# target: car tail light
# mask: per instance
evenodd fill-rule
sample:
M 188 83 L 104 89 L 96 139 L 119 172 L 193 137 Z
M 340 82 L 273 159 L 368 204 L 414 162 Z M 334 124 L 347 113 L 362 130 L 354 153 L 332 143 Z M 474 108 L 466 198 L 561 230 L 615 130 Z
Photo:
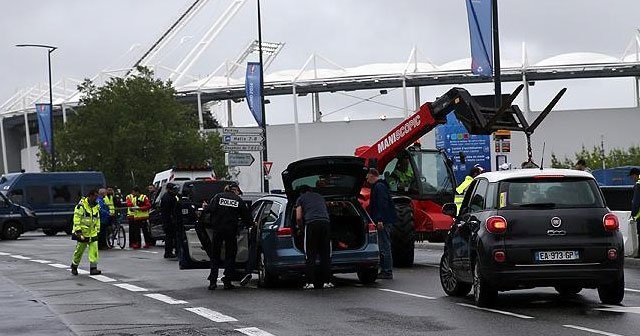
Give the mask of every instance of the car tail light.
M 501 250 L 497 250 L 495 251 L 494 252 L 494 260 L 499 263 L 502 263 L 506 261 L 506 255 L 505 251 Z
M 610 260 L 616 260 L 618 256 L 617 255 L 617 250 L 615 249 L 609 249 L 607 253 L 607 258 Z
M 490 233 L 499 234 L 506 232 L 507 226 L 507 222 L 505 218 L 501 216 L 491 216 L 493 217 L 489 217 L 486 221 L 486 227 L 487 229 Z
M 373 223 L 369 223 L 368 226 L 368 232 L 371 233 L 377 233 L 377 228 L 375 224 Z
M 284 227 L 286 228 L 279 228 L 277 231 L 277 236 L 282 237 L 291 236 L 292 232 L 292 229 L 290 228 Z
M 618 217 L 611 213 L 607 213 L 603 218 L 603 225 L 605 230 L 608 231 L 616 231 L 620 228 L 619 227 Z

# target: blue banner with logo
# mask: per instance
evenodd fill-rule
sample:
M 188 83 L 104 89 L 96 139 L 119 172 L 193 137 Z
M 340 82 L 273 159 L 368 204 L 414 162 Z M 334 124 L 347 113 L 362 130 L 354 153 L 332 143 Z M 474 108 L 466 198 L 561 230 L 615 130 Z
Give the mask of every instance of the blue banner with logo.
M 468 175 L 470 169 L 477 165 L 481 166 L 486 171 L 491 170 L 491 144 L 489 135 L 471 135 L 457 118 L 453 112 L 447 115 L 447 123 L 436 127 L 435 131 L 436 143 L 436 147 L 444 149 L 447 155 L 453 162 L 453 169 L 456 180 L 459 183 L 464 180 L 465 176 Z M 461 163 L 460 156 L 461 151 L 464 155 L 465 159 L 465 163 Z
M 263 126 L 264 124 L 262 118 L 262 106 L 261 77 L 261 64 L 258 62 L 248 62 L 247 67 L 245 86 L 246 97 L 249 108 L 259 126 Z
M 471 51 L 472 60 L 471 69 L 472 73 L 482 76 L 488 77 L 492 77 L 493 64 L 492 59 L 493 55 L 492 48 L 492 0 L 466 0 L 467 11 L 469 24 Z
M 36 113 L 38 122 L 39 136 L 40 142 L 44 148 L 47 153 L 51 154 L 51 136 L 52 132 L 51 117 L 51 109 L 49 104 L 36 104 Z

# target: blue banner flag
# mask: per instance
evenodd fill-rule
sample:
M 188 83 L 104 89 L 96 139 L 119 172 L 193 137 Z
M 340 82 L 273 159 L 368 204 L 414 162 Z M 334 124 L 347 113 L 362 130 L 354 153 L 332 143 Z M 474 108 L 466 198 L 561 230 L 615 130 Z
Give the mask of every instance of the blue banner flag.
M 470 134 L 463 125 L 456 117 L 454 113 L 450 113 L 447 117 L 447 123 L 436 127 L 435 131 L 436 147 L 440 149 L 444 149 L 447 155 L 453 162 L 453 169 L 456 180 L 459 184 L 467 176 L 471 168 L 477 165 L 481 166 L 486 171 L 491 171 L 491 144 L 489 135 L 476 135 Z M 460 162 L 460 155 L 461 151 L 465 157 L 465 163 Z
M 51 136 L 52 132 L 51 117 L 51 109 L 49 104 L 36 104 L 36 112 L 37 116 L 39 133 L 39 137 L 40 141 L 44 148 L 47 153 L 51 154 Z
M 248 62 L 247 67 L 245 87 L 247 103 L 250 110 L 259 126 L 264 126 L 264 122 L 262 119 L 262 92 L 260 82 L 261 84 L 261 64 L 258 62 Z
M 482 76 L 491 77 L 493 72 L 492 29 L 492 0 L 466 0 L 467 11 L 469 24 L 471 51 L 472 60 L 471 69 L 472 73 Z

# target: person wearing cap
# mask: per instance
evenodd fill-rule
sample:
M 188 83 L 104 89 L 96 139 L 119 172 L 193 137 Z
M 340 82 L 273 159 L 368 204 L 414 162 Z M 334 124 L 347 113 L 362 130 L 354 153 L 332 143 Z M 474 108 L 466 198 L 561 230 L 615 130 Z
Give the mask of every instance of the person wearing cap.
M 457 207 L 459 212 L 463 201 L 465 193 L 473 181 L 475 177 L 483 173 L 484 169 L 479 165 L 475 165 L 469 172 L 464 181 L 457 186 L 456 190 L 456 194 L 454 198 L 454 202 Z
M 210 283 L 208 287 L 209 290 L 215 290 L 217 286 L 218 273 L 220 265 L 220 259 L 222 244 L 225 246 L 224 276 L 222 280 L 225 289 L 233 289 L 235 286 L 230 283 L 235 274 L 235 262 L 237 251 L 237 238 L 239 231 L 239 223 L 242 222 L 247 228 L 253 225 L 251 218 L 250 212 L 246 204 L 240 197 L 241 191 L 239 185 L 235 182 L 226 186 L 223 192 L 216 195 L 212 198 L 209 204 L 203 203 L 203 213 L 209 213 L 213 231 L 211 259 L 211 271 L 208 279 Z M 244 279 L 241 284 L 245 284 L 249 281 Z
M 639 241 L 640 241 L 640 207 L 640 169 L 636 168 L 631 168 L 629 172 L 629 176 L 634 184 L 633 189 L 633 194 L 631 212 L 631 216 L 636 222 Z M 640 258 L 640 253 L 634 257 Z
M 176 258 L 174 251 L 176 248 L 177 215 L 178 200 L 177 191 L 177 186 L 172 183 L 167 183 L 165 187 L 167 192 L 160 198 L 160 212 L 162 221 L 162 225 L 165 235 L 165 247 L 164 258 Z

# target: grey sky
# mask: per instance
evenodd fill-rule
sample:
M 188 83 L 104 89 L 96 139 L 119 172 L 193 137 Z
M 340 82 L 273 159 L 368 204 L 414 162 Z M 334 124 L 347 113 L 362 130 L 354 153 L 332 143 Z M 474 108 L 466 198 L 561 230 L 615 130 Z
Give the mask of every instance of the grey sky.
M 463 0 L 336 0 L 322 1 L 300 0 L 263 0 L 263 32 L 265 40 L 286 42 L 285 49 L 273 65 L 272 70 L 300 68 L 309 54 L 315 51 L 344 66 L 354 66 L 377 62 L 405 62 L 413 45 L 418 45 L 423 60 L 429 59 L 438 64 L 470 56 L 465 5 Z M 46 54 L 44 50 L 14 48 L 16 43 L 44 43 L 59 46 L 53 57 L 54 81 L 64 76 L 79 78 L 90 77 L 102 69 L 126 67 L 133 62 L 133 56 L 113 63 L 135 43 L 141 43 L 146 47 L 137 49 L 138 55 L 171 24 L 192 1 L 182 0 L 114 0 L 107 1 L 65 0 L 3 0 L 0 20 L 0 72 L 3 78 L 0 88 L 0 101 L 4 101 L 17 90 L 46 80 Z M 530 61 L 534 62 L 562 53 L 583 51 L 598 52 L 620 57 L 639 24 L 640 1 L 634 0 L 500 0 L 500 16 L 502 59 L 521 60 L 521 42 L 527 41 Z M 233 58 L 256 34 L 255 17 L 255 1 L 250 0 L 190 72 L 196 75 L 206 75 L 226 59 Z M 174 67 L 207 27 L 231 1 L 227 0 L 213 0 L 193 23 L 177 36 L 193 35 L 197 37 L 166 57 L 164 64 Z M 330 111 L 354 101 L 337 96 L 322 96 L 323 110 Z M 274 99 L 271 109 L 290 109 L 290 96 Z M 589 92 L 603 83 L 576 83 L 576 92 Z M 398 105 L 398 90 L 384 99 L 392 104 Z M 397 112 L 378 105 L 371 107 L 389 115 Z M 568 101 L 579 105 L 581 96 L 570 96 Z M 545 93 L 559 85 L 545 83 Z M 288 117 L 274 116 L 273 120 L 284 122 Z M 430 91 L 426 89 L 423 100 L 427 99 Z M 360 105 L 351 112 L 362 112 Z M 486 86 L 481 86 L 481 91 L 491 90 Z

